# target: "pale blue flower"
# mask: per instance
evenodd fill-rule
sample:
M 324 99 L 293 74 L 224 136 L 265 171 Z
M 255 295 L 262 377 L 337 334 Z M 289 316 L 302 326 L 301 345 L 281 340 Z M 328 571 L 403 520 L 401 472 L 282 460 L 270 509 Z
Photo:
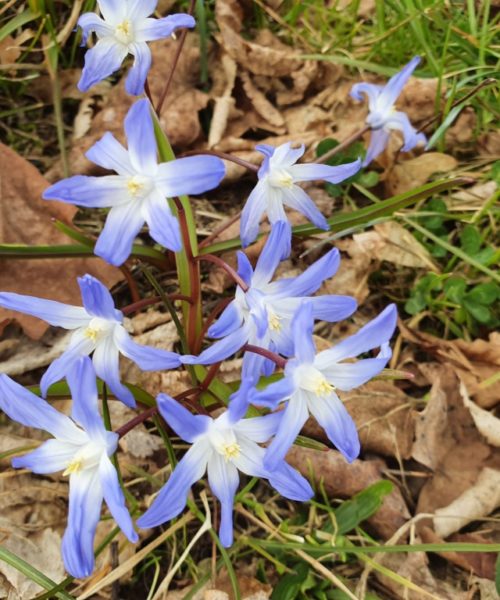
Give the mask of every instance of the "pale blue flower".
M 346 458 L 350 462 L 358 456 L 360 449 L 359 440 L 355 424 L 337 395 L 336 390 L 347 391 L 364 384 L 383 370 L 392 355 L 388 342 L 396 327 L 397 314 L 395 305 L 390 305 L 378 316 L 354 334 L 330 349 L 316 353 L 313 337 L 313 306 L 306 301 L 298 310 L 292 325 L 295 350 L 293 359 L 287 361 L 283 379 L 254 394 L 251 400 L 252 404 L 267 406 L 274 409 L 282 402 L 287 401 L 279 428 L 267 451 L 265 465 L 271 469 L 283 459 L 311 413 L 325 431 L 329 439 Z M 377 357 L 361 359 L 356 362 L 341 362 L 347 359 L 351 359 L 376 347 L 381 347 Z
M 119 357 L 120 353 L 133 361 L 143 370 L 147 371 L 169 369 L 180 366 L 179 356 L 173 352 L 140 345 L 133 341 L 123 326 L 123 314 L 115 308 L 113 298 L 105 286 L 92 276 L 86 275 L 78 280 L 82 297 L 83 307 L 68 305 L 59 302 L 6 292 L 0 292 L 0 307 L 17 311 L 37 317 L 53 325 L 74 331 L 68 346 L 64 353 L 50 365 L 41 380 L 42 395 L 45 397 L 50 386 L 66 376 L 80 357 L 93 353 L 93 362 L 97 375 L 104 381 L 115 396 L 131 407 L 135 407 L 135 401 L 131 391 L 120 382 Z
M 94 47 L 87 51 L 85 58 L 85 65 L 78 86 L 81 91 L 85 91 L 118 70 L 126 56 L 130 54 L 134 56 L 134 63 L 128 74 L 125 86 L 128 94 L 137 95 L 142 94 L 151 63 L 151 52 L 146 42 L 167 38 L 178 28 L 191 28 L 195 26 L 195 19 L 187 14 L 176 14 L 160 19 L 151 18 L 150 15 L 155 11 L 158 0 L 97 0 L 103 19 L 94 13 L 83 13 L 77 23 L 82 28 L 83 36 L 82 44 L 86 45 L 88 37 L 92 32 L 96 33 L 98 40 Z
M 288 356 L 293 355 L 293 344 L 291 328 L 292 317 L 305 298 L 316 292 L 326 280 L 333 276 L 339 267 L 340 257 L 337 249 L 331 250 L 296 277 L 272 281 L 276 269 L 288 250 L 287 223 L 280 221 L 275 224 L 254 269 L 243 252 L 238 252 L 238 272 L 249 288 L 247 292 L 237 285 L 234 299 L 225 309 L 216 323 L 209 328 L 208 335 L 215 338 L 222 338 L 196 357 L 184 356 L 180 359 L 186 364 L 211 364 L 226 358 L 248 343 Z M 321 295 L 310 299 L 315 319 L 336 322 L 349 316 L 356 310 L 356 301 L 351 296 Z M 246 352 L 243 361 L 244 376 L 258 375 L 263 369 L 265 374 L 270 374 L 274 368 L 274 363 L 254 353 Z
M 239 483 L 239 471 L 249 476 L 267 479 L 276 490 L 284 496 L 293 500 L 306 501 L 312 497 L 313 492 L 308 482 L 296 471 L 283 461 L 276 462 L 272 473 L 263 466 L 265 451 L 259 444 L 267 442 L 279 426 L 282 414 L 276 413 L 261 417 L 242 419 L 247 402 L 232 398 L 228 410 L 215 419 L 202 415 L 193 416 L 187 409 L 167 395 L 160 394 L 157 400 L 161 415 L 179 437 L 192 445 L 175 468 L 166 484 L 160 491 L 150 508 L 137 521 L 138 527 L 147 528 L 159 525 L 175 517 L 184 509 L 191 486 L 208 471 L 208 482 L 213 493 L 221 503 L 220 540 L 225 547 L 233 543 L 233 524 L 232 519 L 234 499 Z M 248 393 L 249 385 L 245 382 L 235 396 Z
M 44 199 L 61 201 L 86 207 L 100 208 L 111 207 L 104 228 L 99 237 L 94 250 L 96 254 L 115 266 L 121 265 L 130 254 L 134 240 L 146 221 L 153 239 L 170 250 L 179 251 L 182 247 L 180 229 L 177 219 L 173 214 L 166 199 L 185 194 L 199 194 L 216 187 L 226 173 L 223 160 L 213 156 L 193 156 L 158 164 L 156 144 L 150 102 L 143 98 L 133 105 L 125 120 L 125 130 L 128 142 L 128 151 L 108 132 L 86 154 L 87 158 L 103 168 L 115 171 L 118 175 L 98 177 L 76 176 L 65 179 L 48 188 L 43 195 Z
M 79 578 L 88 577 L 94 569 L 94 555 L 93 546 L 96 528 L 100 518 L 101 506 L 104 499 L 114 519 L 130 542 L 138 542 L 138 537 L 127 509 L 116 470 L 109 457 L 117 450 L 118 435 L 105 429 L 98 407 L 98 400 L 95 376 L 91 361 L 88 357 L 81 357 L 73 365 L 68 374 L 68 380 L 73 400 L 71 418 L 59 412 L 48 403 L 16 383 L 4 374 L 0 374 L 0 407 L 9 417 L 25 426 L 45 430 L 54 437 L 30 453 L 12 460 L 13 467 L 29 469 L 38 475 L 64 471 L 63 475 L 69 476 L 69 505 L 68 524 L 62 542 L 62 553 L 66 569 L 73 576 Z
M 258 172 L 259 181 L 251 193 L 242 211 L 240 233 L 243 246 L 247 246 L 255 240 L 258 234 L 260 220 L 265 212 L 271 224 L 281 221 L 287 221 L 284 206 L 297 210 L 307 217 L 317 227 L 324 230 L 329 230 L 328 222 L 305 191 L 296 183 L 315 180 L 324 180 L 331 183 L 339 183 L 357 173 L 361 167 L 361 160 L 338 166 L 331 166 L 320 164 L 296 164 L 305 152 L 305 145 L 293 149 L 292 143 L 286 143 L 275 148 L 269 145 L 259 145 L 255 148 L 264 155 L 264 160 Z
M 394 105 L 403 88 L 420 61 L 420 57 L 416 56 L 398 73 L 391 78 L 385 86 L 362 82 L 354 85 L 351 91 L 351 96 L 357 100 L 363 100 L 363 94 L 368 97 L 369 112 L 366 122 L 372 130 L 370 143 L 363 165 L 367 165 L 383 151 L 387 145 L 391 130 L 398 130 L 402 132 L 404 140 L 402 151 L 407 152 L 420 143 L 426 143 L 425 135 L 416 131 L 410 122 L 406 113 L 396 110 Z

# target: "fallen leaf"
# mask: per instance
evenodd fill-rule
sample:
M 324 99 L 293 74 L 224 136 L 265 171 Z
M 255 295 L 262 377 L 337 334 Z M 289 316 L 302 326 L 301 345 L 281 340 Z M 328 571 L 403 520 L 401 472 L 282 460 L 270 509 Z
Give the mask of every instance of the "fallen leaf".
M 251 102 L 257 113 L 261 115 L 266 120 L 276 127 L 281 127 L 286 123 L 282 115 L 266 97 L 264 93 L 255 86 L 249 74 L 249 73 L 243 71 L 239 75 L 243 85 L 243 88 L 248 98 Z
M 55 245 L 69 243 L 69 239 L 53 227 L 50 219 L 55 218 L 70 223 L 77 209 L 64 203 L 43 201 L 40 196 L 48 183 L 31 164 L 4 145 L 0 143 L 0 195 L 1 199 L 0 216 L 0 243 L 37 244 Z M 119 270 L 108 265 L 98 258 L 76 259 L 32 259 L 26 260 L 0 259 L 0 290 L 38 296 L 47 293 L 51 299 L 71 304 L 81 305 L 81 298 L 76 278 L 87 273 L 94 275 L 109 287 L 122 278 Z M 3 319 L 15 318 L 30 337 L 38 340 L 49 327 L 46 323 L 38 319 L 0 308 L 0 323 Z
M 322 481 L 326 493 L 332 498 L 349 498 L 374 483 L 382 479 L 382 473 L 385 467 L 383 460 L 355 460 L 349 464 L 339 452 L 333 450 L 325 451 L 320 451 L 294 445 L 287 454 L 287 461 L 301 472 L 306 478 L 312 476 L 318 483 Z M 372 529 L 384 539 L 389 539 L 407 520 L 410 516 L 404 500 L 399 489 L 395 487 L 391 493 L 384 498 L 381 508 L 367 521 Z
M 488 443 L 496 447 L 500 447 L 500 419 L 490 412 L 481 408 L 469 399 L 465 385 L 461 381 L 460 388 L 460 392 L 464 402 L 464 404 L 469 410 L 473 419 L 477 429 L 484 437 Z
M 431 176 L 437 173 L 446 173 L 453 170 L 458 164 L 454 157 L 442 153 L 434 152 L 427 152 L 417 157 L 395 164 L 385 177 L 385 184 L 388 195 L 398 195 L 421 186 L 427 182 Z
M 235 105 L 235 100 L 231 95 L 234 87 L 237 71 L 237 66 L 235 61 L 227 54 L 223 54 L 221 61 L 225 76 L 224 87 L 220 96 L 212 96 L 216 99 L 213 111 L 208 139 L 208 147 L 211 148 L 221 141 L 226 129 L 231 112 Z M 211 94 L 216 94 L 213 88 Z

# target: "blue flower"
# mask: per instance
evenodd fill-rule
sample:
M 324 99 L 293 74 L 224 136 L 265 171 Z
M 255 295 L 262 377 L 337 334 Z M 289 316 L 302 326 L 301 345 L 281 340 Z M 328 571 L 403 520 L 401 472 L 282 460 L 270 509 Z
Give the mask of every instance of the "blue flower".
M 313 325 L 313 306 L 307 301 L 298 310 L 292 325 L 295 350 L 295 357 L 287 362 L 283 379 L 270 385 L 264 390 L 253 395 L 251 400 L 253 404 L 275 408 L 282 402 L 288 400 L 280 426 L 266 453 L 265 465 L 271 469 L 283 459 L 310 414 L 314 416 L 331 441 L 346 458 L 350 462 L 358 456 L 360 448 L 356 426 L 334 390 L 348 391 L 365 383 L 383 370 L 392 355 L 388 342 L 396 326 L 397 314 L 395 305 L 390 305 L 377 317 L 363 327 L 355 334 L 329 349 L 316 354 L 312 333 Z M 379 346 L 381 350 L 376 357 L 363 359 L 356 362 L 341 362 L 350 359 Z
M 383 151 L 387 145 L 391 130 L 398 130 L 402 132 L 404 139 L 402 151 L 407 152 L 414 148 L 417 144 L 427 142 L 424 133 L 418 133 L 411 124 L 405 112 L 396 111 L 394 105 L 403 88 L 420 61 L 420 57 L 416 56 L 398 73 L 391 78 L 385 86 L 371 84 L 363 82 L 353 85 L 350 95 L 357 100 L 363 100 L 362 94 L 368 97 L 369 111 L 366 122 L 372 130 L 370 143 L 363 166 L 367 165 Z
M 150 104 L 146 98 L 133 104 L 125 120 L 125 130 L 128 142 L 128 151 L 108 132 L 85 155 L 100 167 L 114 171 L 119 174 L 101 177 L 76 176 L 65 179 L 48 188 L 43 195 L 44 199 L 61 201 L 82 206 L 100 208 L 111 207 L 103 230 L 95 247 L 96 254 L 115 266 L 121 265 L 130 255 L 133 241 L 146 221 L 151 237 L 164 246 L 178 252 L 182 246 L 179 224 L 165 199 L 184 194 L 196 194 L 204 192 L 217 186 L 225 174 L 224 164 L 219 158 L 211 156 L 194 156 L 157 164 L 157 150 Z
M 83 46 L 87 43 L 88 36 L 93 32 L 97 33 L 98 40 L 95 46 L 86 52 L 85 65 L 78 86 L 81 91 L 85 91 L 118 70 L 127 55 L 132 54 L 135 60 L 126 80 L 126 89 L 129 94 L 138 95 L 142 93 L 151 63 L 151 52 L 146 42 L 169 37 L 175 30 L 182 27 L 191 28 L 195 26 L 195 19 L 187 14 L 177 14 L 159 19 L 149 18 L 156 8 L 157 0 L 97 0 L 103 19 L 94 13 L 83 13 L 77 21 L 83 32 Z
M 29 469 L 38 474 L 44 474 L 64 471 L 63 475 L 69 476 L 69 505 L 68 524 L 62 542 L 62 553 L 66 569 L 72 575 L 79 578 L 90 576 L 94 567 L 93 544 L 97 525 L 100 519 L 101 506 L 104 499 L 113 517 L 130 542 L 138 541 L 124 498 L 115 468 L 109 458 L 117 450 L 118 434 L 106 430 L 98 410 L 98 400 L 94 369 L 88 357 L 81 357 L 74 364 L 67 376 L 73 399 L 71 418 L 59 412 L 48 403 L 16 383 L 4 374 L 0 374 L 0 407 L 9 417 L 25 426 L 45 430 L 54 436 L 31 453 L 12 459 L 13 467 Z
M 201 415 L 193 416 L 181 405 L 167 395 L 160 394 L 157 399 L 160 412 L 165 420 L 182 439 L 192 445 L 175 468 L 166 484 L 161 490 L 151 506 L 137 521 L 138 527 L 147 528 L 159 525 L 175 517 L 184 509 L 191 486 L 208 471 L 208 482 L 213 493 L 221 503 L 220 540 L 225 547 L 233 543 L 233 527 L 232 518 L 234 497 L 239 484 L 239 471 L 250 476 L 268 479 L 272 486 L 285 497 L 295 500 L 306 501 L 312 497 L 313 492 L 308 482 L 296 471 L 283 461 L 277 463 L 272 473 L 263 466 L 265 449 L 258 445 L 269 440 L 278 427 L 281 419 L 280 413 L 255 418 L 241 419 L 247 403 L 233 398 L 228 410 L 215 419 Z M 248 384 L 244 383 L 236 395 L 247 394 L 249 390 Z
M 115 308 L 112 296 L 104 285 L 92 276 L 86 275 L 78 279 L 84 307 L 71 306 L 59 302 L 6 292 L 0 292 L 0 307 L 17 311 L 37 317 L 53 325 L 74 331 L 68 346 L 64 353 L 52 363 L 42 378 L 41 383 L 42 394 L 45 397 L 50 386 L 67 375 L 80 357 L 93 353 L 93 363 L 97 374 L 108 386 L 114 395 L 130 407 L 135 407 L 135 401 L 131 391 L 120 382 L 119 363 L 119 352 L 133 361 L 144 371 L 169 369 L 180 366 L 179 355 L 168 351 L 140 345 L 133 341 L 123 326 L 123 314 Z
M 211 364 L 224 359 L 237 351 L 246 343 L 259 346 L 287 356 L 293 355 L 293 344 L 291 328 L 292 317 L 305 298 L 317 291 L 325 280 L 333 276 L 338 268 L 340 260 L 338 249 L 333 249 L 295 278 L 287 278 L 272 282 L 274 272 L 288 250 L 288 223 L 280 221 L 274 225 L 254 270 L 243 251 L 238 253 L 239 274 L 248 286 L 247 292 L 238 286 L 233 300 L 225 309 L 216 323 L 209 328 L 208 335 L 215 338 L 222 338 L 196 357 L 184 356 L 180 359 L 186 364 Z M 356 310 L 356 301 L 349 296 L 321 295 L 310 299 L 314 318 L 332 322 L 343 320 Z M 274 363 L 256 354 L 248 352 L 244 354 L 243 367 L 244 376 L 258 375 L 262 370 L 268 375 L 274 370 Z
M 315 226 L 321 229 L 328 230 L 329 226 L 325 218 L 308 195 L 297 183 L 301 182 L 321 179 L 333 183 L 339 183 L 355 174 L 361 167 L 361 160 L 338 166 L 331 166 L 319 164 L 294 164 L 301 158 L 305 151 L 304 144 L 297 148 L 292 148 L 292 143 L 285 143 L 276 148 L 268 145 L 259 145 L 255 148 L 265 156 L 264 160 L 258 172 L 259 181 L 251 193 L 242 211 L 240 234 L 243 246 L 247 246 L 255 240 L 258 234 L 260 220 L 266 211 L 271 224 L 287 220 L 284 205 L 297 210 L 307 217 Z

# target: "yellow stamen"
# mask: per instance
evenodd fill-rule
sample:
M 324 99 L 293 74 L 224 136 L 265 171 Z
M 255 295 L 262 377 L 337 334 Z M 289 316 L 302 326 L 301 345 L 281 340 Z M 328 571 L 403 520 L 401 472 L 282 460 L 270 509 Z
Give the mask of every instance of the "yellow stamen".
M 82 459 L 75 459 L 69 463 L 66 469 L 63 473 L 63 476 L 67 476 L 78 472 L 82 469 L 83 463 Z
M 269 315 L 268 320 L 269 326 L 272 331 L 276 331 L 276 332 L 280 331 L 282 327 L 281 324 L 281 317 L 273 313 Z
M 131 196 L 136 197 L 144 187 L 144 182 L 140 180 L 137 176 L 135 176 L 128 180 L 127 184 L 127 188 Z
M 91 341 L 95 343 L 100 333 L 100 330 L 91 327 L 87 327 L 84 332 L 84 335 L 90 339 Z
M 276 179 L 280 186 L 288 188 L 292 188 L 293 186 L 293 178 L 289 173 L 283 172 L 278 175 Z
M 330 394 L 335 388 L 335 386 L 334 386 L 328 382 L 324 377 L 323 379 L 318 381 L 315 385 L 313 391 L 317 396 L 326 396 Z
M 230 459 L 236 458 L 240 455 L 241 451 L 241 449 L 238 443 L 234 442 L 234 443 L 224 445 L 222 448 L 222 452 L 224 457 L 227 463 Z

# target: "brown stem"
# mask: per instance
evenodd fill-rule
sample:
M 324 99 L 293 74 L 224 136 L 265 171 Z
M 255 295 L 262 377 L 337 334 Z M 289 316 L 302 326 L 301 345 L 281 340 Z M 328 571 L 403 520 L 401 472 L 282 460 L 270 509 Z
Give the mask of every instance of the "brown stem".
M 200 394 L 208 389 L 213 380 L 216 376 L 221 366 L 222 362 L 218 362 L 211 365 L 208 371 L 206 376 L 200 386 L 199 385 L 200 390 Z
M 225 298 L 219 301 L 207 318 L 200 333 L 199 338 L 197 342 L 196 350 L 195 354 L 198 354 L 201 346 L 201 344 L 206 335 L 209 328 L 216 318 L 226 307 L 232 300 L 231 298 Z
M 248 292 L 249 287 L 246 283 L 238 274 L 232 267 L 219 257 L 211 254 L 207 254 L 203 255 L 200 255 L 194 258 L 195 261 L 205 261 L 210 262 L 218 266 L 223 269 L 244 292 Z
M 144 91 L 151 104 L 151 106 L 154 106 L 154 104 L 150 88 L 148 80 L 146 79 L 144 87 Z
M 159 101 L 156 107 L 156 114 L 160 117 L 162 109 L 170 87 L 185 41 L 188 31 L 187 29 L 184 29 L 180 36 L 179 42 L 176 53 L 174 57 L 173 64 Z M 196 0 L 191 0 L 188 11 L 188 14 L 193 15 Z
M 121 309 L 124 314 L 128 315 L 141 310 L 146 307 L 156 304 L 162 301 L 162 297 L 158 296 L 153 297 L 144 299 L 126 306 Z M 167 294 L 166 297 L 173 301 L 180 300 L 188 302 L 191 302 L 191 299 L 187 296 L 180 294 Z
M 335 147 L 318 158 L 315 162 L 318 163 L 324 163 L 334 156 L 342 151 L 356 141 L 362 137 L 370 128 L 367 124 L 362 129 L 356 132 Z
M 136 283 L 129 269 L 125 264 L 119 267 L 125 278 L 127 282 L 131 295 L 132 299 L 134 303 L 140 301 L 140 294 Z
M 225 221 L 218 227 L 206 238 L 199 244 L 199 248 L 202 249 L 210 244 L 222 233 L 241 218 L 241 211 L 240 211 L 229 219 Z
M 231 154 L 219 151 L 213 150 L 206 150 L 200 151 L 196 150 L 194 151 L 190 151 L 183 154 L 182 153 L 182 157 L 192 156 L 207 155 L 212 155 L 229 161 L 239 165 L 255 173 L 259 171 L 259 166 L 253 164 L 241 158 Z
M 158 407 L 153 407 L 141 413 L 132 419 L 116 430 L 116 432 L 120 438 L 124 436 L 138 425 L 144 422 L 144 421 L 158 413 Z
M 273 361 L 278 367 L 283 368 L 286 366 L 287 360 L 279 355 L 269 350 L 256 346 L 249 344 L 245 344 L 242 349 L 243 351 L 247 351 L 255 353 L 260 355 Z

